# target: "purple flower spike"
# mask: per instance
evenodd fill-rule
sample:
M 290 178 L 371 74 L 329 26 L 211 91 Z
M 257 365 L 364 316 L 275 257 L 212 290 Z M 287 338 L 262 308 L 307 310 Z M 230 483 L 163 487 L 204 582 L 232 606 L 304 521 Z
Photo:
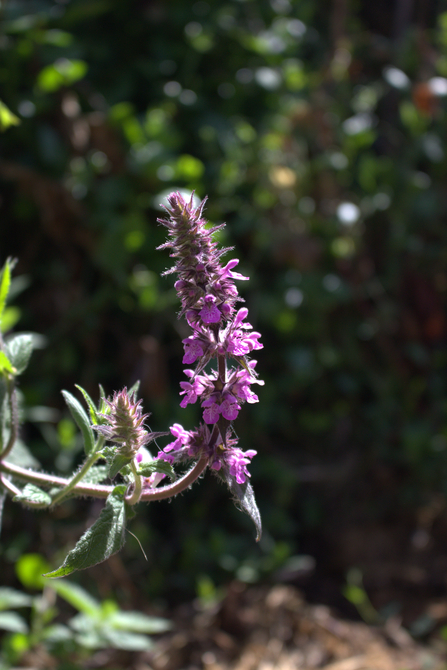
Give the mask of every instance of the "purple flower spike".
M 196 366 L 185 371 L 189 381 L 181 381 L 181 407 L 200 402 L 203 413 L 203 421 L 195 431 L 187 432 L 177 423 L 170 430 L 175 439 L 157 456 L 173 463 L 205 455 L 211 468 L 219 472 L 237 497 L 234 486 L 247 485 L 248 467 L 257 451 L 238 449 L 231 423 L 236 420 L 244 402 L 253 403 L 259 399 L 250 389 L 253 383 L 262 384 L 255 371 L 256 362 L 247 357 L 251 352 L 262 348 L 258 334 L 247 320 L 248 310 L 245 306 L 237 310 L 237 303 L 241 301 L 235 282 L 249 278 L 233 270 L 239 263 L 238 259 L 229 260 L 224 266 L 220 259 L 229 249 L 219 249 L 212 236 L 222 225 L 210 228 L 203 217 L 204 201 L 196 208 L 191 197 L 188 203 L 179 193 L 171 193 L 168 198 L 167 217 L 158 221 L 168 229 L 168 241 L 159 249 L 169 249 L 171 258 L 175 259 L 175 265 L 164 274 L 175 272 L 178 276 L 175 286 L 181 305 L 180 316 L 184 316 L 192 331 L 191 335 L 183 340 L 184 350 L 183 364 Z M 255 522 L 259 536 L 260 532 L 259 513 L 243 497 L 238 501 Z M 209 370 L 208 364 L 214 358 L 216 362 L 215 370 Z

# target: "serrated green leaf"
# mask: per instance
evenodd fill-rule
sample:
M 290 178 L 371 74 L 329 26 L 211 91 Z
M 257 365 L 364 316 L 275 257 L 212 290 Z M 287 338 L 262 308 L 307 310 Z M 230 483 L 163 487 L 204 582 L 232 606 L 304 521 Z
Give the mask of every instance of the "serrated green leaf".
M 150 476 L 156 472 L 164 474 L 168 476 L 173 480 L 177 479 L 176 478 L 176 474 L 172 467 L 168 462 L 161 459 L 158 459 L 150 461 L 144 462 L 140 464 L 137 471 L 139 475 L 146 477 Z
M 233 500 L 237 508 L 246 513 L 252 520 L 255 525 L 256 531 L 256 541 L 260 540 L 262 532 L 262 524 L 260 515 L 255 498 L 253 488 L 247 480 L 244 484 L 239 484 L 234 476 L 231 475 L 228 468 L 223 467 L 217 475 L 223 478 L 233 496 Z
M 6 354 L 2 351 L 0 351 L 0 373 L 2 373 L 6 372 L 10 374 L 14 374 L 15 370 Z
M 100 603 L 81 587 L 67 580 L 62 579 L 48 584 L 48 587 L 56 591 L 56 593 L 80 612 L 82 612 L 93 617 L 97 617 L 100 612 Z
M 157 617 L 149 616 L 137 611 L 119 611 L 111 615 L 108 620 L 111 626 L 119 629 L 126 630 L 138 633 L 154 634 L 163 632 L 172 629 L 172 624 L 169 620 Z
M 33 598 L 27 594 L 17 590 L 7 587 L 0 587 L 0 610 L 11 608 L 27 607 L 31 606 L 33 602 Z
M 98 484 L 104 481 L 108 476 L 108 467 L 105 465 L 98 465 L 90 468 L 84 477 L 83 476 L 82 482 L 86 484 Z
M 14 612 L 4 611 L 0 613 L 0 629 L 5 630 L 12 632 L 19 633 L 28 633 L 28 628 L 27 624 L 23 618 Z
M 99 517 L 92 527 L 88 529 L 80 539 L 74 549 L 70 551 L 61 567 L 43 576 L 53 578 L 66 576 L 77 570 L 85 569 L 106 560 L 113 554 L 120 550 L 124 544 L 125 538 L 126 508 L 121 491 L 117 486 L 108 497 L 105 505 Z
M 63 390 L 62 393 L 73 418 L 81 431 L 83 438 L 85 451 L 87 455 L 90 455 L 93 451 L 95 447 L 95 439 L 87 414 L 77 399 L 72 394 L 67 391 Z
M 8 339 L 6 346 L 7 353 L 10 360 L 16 371 L 15 374 L 19 374 L 23 373 L 27 366 L 33 350 L 33 339 L 31 335 L 27 334 L 17 334 Z
M 133 460 L 133 457 L 125 456 L 119 453 L 115 452 L 114 456 L 109 466 L 108 475 L 110 479 L 114 479 L 119 472 Z
M 20 503 L 34 507 L 46 507 L 51 505 L 52 499 L 50 495 L 35 485 L 28 483 L 24 488 L 21 494 L 14 496 L 13 500 Z
M 79 385 L 75 384 L 75 387 L 82 393 L 87 404 L 88 405 L 90 417 L 93 424 L 98 425 L 98 420 L 97 415 L 98 411 L 93 401 L 88 393 Z
M 2 317 L 6 304 L 7 297 L 10 289 L 11 281 L 11 273 L 10 262 L 8 258 L 3 268 L 2 273 L 0 285 L 0 318 Z

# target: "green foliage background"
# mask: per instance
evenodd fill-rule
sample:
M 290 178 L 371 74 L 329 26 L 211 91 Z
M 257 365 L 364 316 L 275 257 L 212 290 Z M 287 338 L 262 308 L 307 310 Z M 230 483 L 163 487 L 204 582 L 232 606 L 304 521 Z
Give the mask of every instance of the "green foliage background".
M 151 430 L 163 430 L 175 420 L 190 428 L 198 419 L 197 408 L 179 409 L 178 398 L 184 325 L 176 319 L 177 301 L 170 279 L 159 278 L 170 259 L 154 249 L 164 241 L 164 231 L 155 223 L 165 194 L 177 188 L 210 196 L 206 214 L 212 223 L 228 222 L 221 243 L 235 247 L 241 271 L 252 279 L 240 288 L 265 347 L 259 356 L 258 370 L 266 383 L 257 406 L 245 407 L 236 424 L 242 449 L 258 449 L 252 476 L 266 531 L 260 548 L 253 545 L 249 522 L 233 510 L 224 490 L 210 477 L 181 499 L 140 510 L 132 528 L 144 546 L 150 564 L 145 563 L 130 537 L 123 560 L 134 580 L 142 580 L 147 595 L 166 595 L 165 577 L 170 574 L 169 593 L 188 594 L 208 575 L 217 583 L 235 574 L 248 581 L 270 573 L 299 551 L 312 550 L 316 538 L 347 523 L 407 518 L 446 490 L 447 465 L 445 296 L 447 291 L 446 160 L 447 8 L 440 2 L 403 26 L 400 36 L 392 33 L 392 8 L 379 4 L 376 16 L 366 7 L 311 0 L 199 0 L 191 3 L 180 0 L 10 0 L 2 3 L 0 84 L 2 101 L 22 121 L 1 136 L 1 257 L 18 256 L 16 290 L 23 288 L 5 326 L 43 334 L 43 348 L 35 353 L 21 389 L 30 410 L 23 436 L 44 466 L 68 470 L 79 454 L 74 429 L 64 412 L 60 389 L 79 383 L 94 397 L 101 382 L 109 393 L 140 378 L 145 410 L 153 412 Z M 11 543 L 3 558 L 10 564 L 22 549 L 39 547 L 51 559 L 63 540 L 68 547 L 92 506 L 86 500 L 34 525 L 28 512 L 15 510 L 4 524 Z

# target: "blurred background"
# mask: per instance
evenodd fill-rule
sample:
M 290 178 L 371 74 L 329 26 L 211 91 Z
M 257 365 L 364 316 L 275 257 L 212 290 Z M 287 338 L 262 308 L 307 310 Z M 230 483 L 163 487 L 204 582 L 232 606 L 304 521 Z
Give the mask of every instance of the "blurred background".
M 0 257 L 17 256 L 13 299 L 2 329 L 39 333 L 38 348 L 20 385 L 26 422 L 21 436 L 43 468 L 67 472 L 81 459 L 81 445 L 59 390 L 79 383 L 96 399 L 100 382 L 108 394 L 138 380 L 152 430 L 164 430 L 175 421 L 191 429 L 199 420 L 198 407 L 178 407 L 184 324 L 177 319 L 178 304 L 171 277 L 159 276 L 171 264 L 166 252 L 156 252 L 166 233 L 156 221 L 166 194 L 176 189 L 209 198 L 205 215 L 214 224 L 227 222 L 219 241 L 234 248 L 240 271 L 252 280 L 239 286 L 265 347 L 259 354 L 260 404 L 243 407 L 236 426 L 242 449 L 257 449 L 251 475 L 264 523 L 264 538 L 256 545 L 251 522 L 235 509 L 223 487 L 211 475 L 174 502 L 142 506 L 130 527 L 147 553 L 148 563 L 131 535 L 122 554 L 75 579 L 103 598 L 111 589 L 122 603 L 131 602 L 136 590 L 149 601 L 170 605 L 218 590 L 235 579 L 245 583 L 282 582 L 297 584 L 310 601 L 334 605 L 346 615 L 357 616 L 345 586 L 358 574 L 376 609 L 400 612 L 409 627 L 423 615 L 428 601 L 446 596 L 447 397 L 446 392 L 447 193 L 446 189 L 447 5 L 443 0 L 350 1 L 344 0 L 5 0 L 1 2 L 0 87 L 2 101 L 15 116 L 2 111 L 0 175 Z M 25 552 L 39 552 L 55 567 L 100 508 L 100 502 L 70 501 L 52 512 L 34 513 L 7 503 L 1 560 L 7 579 L 14 583 L 14 562 Z

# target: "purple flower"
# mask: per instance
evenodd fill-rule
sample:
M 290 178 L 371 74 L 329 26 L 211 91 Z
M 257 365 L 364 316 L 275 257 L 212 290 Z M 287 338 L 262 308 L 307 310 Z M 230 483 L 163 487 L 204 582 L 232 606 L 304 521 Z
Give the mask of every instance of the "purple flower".
M 187 444 L 190 438 L 190 434 L 186 431 L 183 428 L 180 424 L 174 424 L 170 429 L 171 434 L 176 438 L 176 440 L 167 445 L 164 449 L 165 453 L 173 450 L 178 451 L 186 444 Z
M 190 336 L 182 341 L 184 346 L 185 354 L 182 361 L 183 364 L 190 364 L 194 363 L 197 359 L 204 355 L 204 350 L 202 345 L 194 336 Z
M 204 305 L 199 314 L 202 320 L 205 324 L 216 323 L 220 321 L 222 314 L 214 303 L 216 302 L 216 298 L 212 295 L 207 295 L 204 299 Z
M 224 396 L 224 399 L 220 406 L 220 410 L 223 417 L 228 420 L 232 421 L 236 419 L 241 408 L 237 402 L 235 397 L 229 393 Z
M 254 371 L 256 363 L 247 357 L 251 352 L 262 348 L 259 335 L 247 321 L 248 309 L 244 307 L 237 310 L 235 305 L 241 300 L 234 281 L 249 279 L 233 269 L 239 264 L 238 259 L 231 259 L 223 266 L 221 258 L 229 249 L 219 249 L 212 235 L 223 226 L 210 228 L 203 216 L 204 202 L 194 208 L 193 197 L 187 203 L 179 193 L 173 193 L 168 196 L 167 218 L 158 221 L 168 229 L 168 241 L 159 249 L 169 249 L 171 258 L 175 260 L 174 266 L 164 274 L 175 272 L 178 276 L 175 286 L 181 303 L 180 315 L 185 317 L 193 333 L 183 340 L 184 350 L 183 364 L 195 366 L 195 370 L 184 370 L 189 380 L 181 382 L 181 408 L 200 400 L 204 420 L 197 429 L 188 433 L 177 423 L 170 429 L 176 440 L 165 447 L 162 457 L 171 462 L 197 457 L 205 452 L 211 468 L 218 469 L 224 465 L 238 483 L 244 483 L 249 475 L 247 467 L 256 452 L 252 450 L 245 452 L 236 447 L 238 441 L 232 436 L 231 423 L 237 418 L 243 402 L 255 403 L 259 399 L 249 388 L 255 383 L 263 384 Z M 213 358 L 217 360 L 215 370 L 209 370 L 206 366 Z M 234 366 L 229 364 L 231 358 Z

